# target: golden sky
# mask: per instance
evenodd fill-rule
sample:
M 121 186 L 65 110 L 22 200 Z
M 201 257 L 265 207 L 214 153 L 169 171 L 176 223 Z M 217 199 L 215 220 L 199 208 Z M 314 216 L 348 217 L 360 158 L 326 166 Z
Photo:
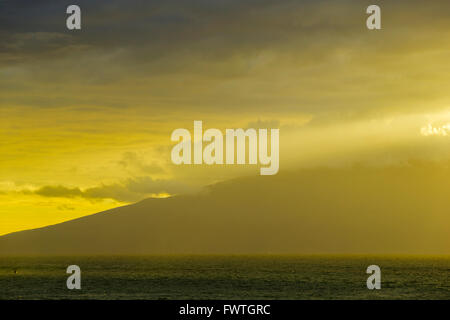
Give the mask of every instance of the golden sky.
M 420 160 L 446 169 L 450 155 L 450 132 L 446 134 L 450 118 L 450 1 L 378 1 L 382 11 L 382 30 L 368 31 L 365 25 L 365 10 L 371 1 L 312 1 L 276 0 L 176 1 L 78 1 L 82 11 L 82 31 L 68 31 L 65 25 L 65 1 L 0 1 L 0 234 L 48 225 L 152 197 L 159 197 L 201 191 L 202 186 L 244 175 L 257 175 L 259 170 L 251 166 L 237 167 L 175 166 L 170 162 L 171 132 L 178 127 L 193 130 L 193 120 L 202 120 L 205 128 L 280 128 L 280 172 L 320 166 L 349 167 L 360 165 L 383 167 L 408 166 Z M 442 223 L 450 223 L 449 217 L 442 215 Z

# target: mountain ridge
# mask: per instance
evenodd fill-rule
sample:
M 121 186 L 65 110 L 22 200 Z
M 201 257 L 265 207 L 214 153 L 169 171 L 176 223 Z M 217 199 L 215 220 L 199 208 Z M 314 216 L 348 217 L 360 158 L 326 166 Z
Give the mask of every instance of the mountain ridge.
M 442 210 L 450 204 L 444 188 L 446 178 L 440 174 L 430 175 L 427 185 L 421 180 L 423 173 L 413 173 L 402 170 L 361 169 L 357 172 L 337 169 L 322 169 L 318 170 L 306 170 L 269 177 L 247 177 L 219 183 L 198 194 L 180 195 L 162 199 L 146 199 L 134 204 L 119 207 L 50 226 L 13 233 L 0 237 L 0 254 L 7 255 L 144 254 L 260 254 L 328 253 L 421 254 L 450 254 L 449 227 L 444 223 L 445 215 Z

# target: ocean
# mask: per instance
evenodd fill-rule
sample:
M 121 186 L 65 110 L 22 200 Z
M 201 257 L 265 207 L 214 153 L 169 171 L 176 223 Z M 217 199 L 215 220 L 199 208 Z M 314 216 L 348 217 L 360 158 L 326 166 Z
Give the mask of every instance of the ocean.
M 391 257 L 369 256 L 268 256 L 103 256 L 45 257 L 0 257 L 0 299 L 211 299 L 446 299 L 450 299 L 450 257 Z M 368 266 L 375 264 L 381 268 L 381 290 L 368 290 L 366 284 L 367 277 L 366 270 Z M 66 286 L 67 275 L 66 268 L 70 265 L 78 265 L 81 269 L 81 290 L 69 290 Z

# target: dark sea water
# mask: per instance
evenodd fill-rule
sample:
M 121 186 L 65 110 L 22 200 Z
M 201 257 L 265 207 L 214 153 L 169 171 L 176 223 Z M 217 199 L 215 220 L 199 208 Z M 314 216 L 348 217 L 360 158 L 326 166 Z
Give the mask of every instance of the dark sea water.
M 450 257 L 406 257 L 396 258 L 392 257 L 306 256 L 143 256 L 135 257 L 122 256 L 118 257 L 0 257 L 0 299 L 446 299 L 450 299 Z M 81 290 L 67 290 L 66 285 L 66 267 L 73 264 L 80 266 L 82 275 Z M 381 290 L 368 290 L 366 286 L 366 267 L 375 264 L 381 267 Z

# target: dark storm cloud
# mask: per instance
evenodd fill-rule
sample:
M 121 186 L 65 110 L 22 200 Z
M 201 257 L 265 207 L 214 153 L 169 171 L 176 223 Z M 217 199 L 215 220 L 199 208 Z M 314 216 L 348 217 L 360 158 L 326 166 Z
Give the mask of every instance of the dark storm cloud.
M 448 30 L 450 1 L 381 1 L 383 30 L 371 34 L 365 27 L 367 1 L 230 0 L 90 1 L 75 1 L 82 8 L 82 31 L 68 31 L 65 26 L 66 8 L 73 1 L 1 1 L 0 68 L 0 86 L 9 90 L 3 99 L 7 104 L 43 107 L 67 106 L 144 107 L 154 113 L 170 109 L 205 111 L 239 110 L 265 112 L 276 107 L 279 112 L 302 112 L 336 119 L 375 110 L 388 101 L 390 110 L 414 101 L 430 101 L 443 92 L 442 82 L 437 78 L 446 71 L 426 63 L 442 58 L 443 53 L 442 30 Z M 404 83 L 416 79 L 429 79 L 430 84 L 417 90 Z
M 65 24 L 66 15 L 65 8 L 74 1 L 19 1 L 2 1 L 0 19 L 4 40 L 1 45 L 1 52 L 20 54 L 25 57 L 29 54 L 45 56 L 64 47 L 69 47 L 97 49 L 133 48 L 134 58 L 145 60 L 175 54 L 181 49 L 184 53 L 200 50 L 203 57 L 216 58 L 238 51 L 251 50 L 271 46 L 278 42 L 306 40 L 309 36 L 301 35 L 296 39 L 292 37 L 300 31 L 311 32 L 313 37 L 315 32 L 348 25 L 353 23 L 342 18 L 326 20 L 331 16 L 318 2 L 313 6 L 311 1 L 244 0 L 212 1 L 201 0 L 189 1 L 180 0 L 172 1 L 76 1 L 82 10 L 82 31 L 76 32 L 67 30 Z M 28 43 L 24 44 L 24 39 L 29 39 Z M 360 10 L 359 6 L 351 10 Z
M 147 61 L 152 59 L 195 52 L 205 58 L 216 58 L 228 56 L 234 52 L 253 52 L 266 48 L 272 48 L 284 44 L 282 50 L 298 50 L 298 44 L 304 52 L 310 47 L 320 48 L 324 43 L 347 44 L 353 41 L 351 37 L 361 33 L 365 26 L 365 9 L 370 2 L 364 1 L 348 0 L 340 1 L 338 6 L 335 1 L 261 0 L 171 0 L 145 1 L 141 0 L 121 1 L 97 1 L 79 0 L 74 3 L 82 7 L 82 30 L 78 32 L 67 30 L 65 25 L 66 7 L 74 2 L 50 0 L 43 1 L 3 0 L 0 4 L 0 24 L 4 40 L 0 44 L 0 49 L 2 53 L 47 55 L 63 47 L 92 49 L 108 49 L 129 48 L 132 52 L 133 58 Z M 436 20 L 446 19 L 450 5 L 447 1 L 435 1 L 413 14 L 409 13 L 409 8 L 421 2 L 415 1 L 398 1 L 394 4 L 382 0 L 380 4 L 386 8 L 386 22 L 390 18 L 388 14 L 394 14 L 398 18 L 404 15 L 408 18 L 417 18 L 421 12 L 425 21 L 431 17 Z M 74 52 L 66 51 L 67 56 Z

